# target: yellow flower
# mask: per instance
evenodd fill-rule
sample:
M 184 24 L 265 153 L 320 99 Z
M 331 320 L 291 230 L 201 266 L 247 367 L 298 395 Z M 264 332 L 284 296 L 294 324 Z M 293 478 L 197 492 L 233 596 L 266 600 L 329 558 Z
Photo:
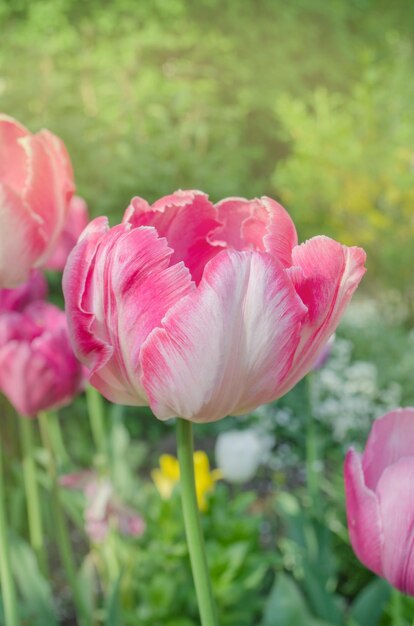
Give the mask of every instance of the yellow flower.
M 204 451 L 196 451 L 194 454 L 194 460 L 196 491 L 198 506 L 201 511 L 207 510 L 207 500 L 206 495 L 214 490 L 215 483 L 223 477 L 220 469 L 211 470 L 208 458 Z M 163 454 L 160 458 L 159 463 L 160 467 L 153 470 L 151 474 L 152 478 L 157 489 L 163 499 L 169 499 L 171 496 L 176 485 L 179 481 L 180 475 L 179 463 L 177 458 L 171 455 Z

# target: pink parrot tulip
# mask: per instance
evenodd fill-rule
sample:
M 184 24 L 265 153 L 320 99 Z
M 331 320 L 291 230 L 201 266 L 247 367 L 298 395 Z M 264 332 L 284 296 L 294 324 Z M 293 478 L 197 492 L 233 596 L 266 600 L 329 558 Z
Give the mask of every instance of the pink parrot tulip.
M 19 413 L 32 418 L 40 411 L 59 407 L 69 403 L 77 393 L 82 390 L 84 382 L 84 369 L 73 353 L 69 340 L 65 313 L 49 303 L 40 301 L 29 304 L 23 312 L 10 312 L 0 315 L 0 391 L 4 393 Z
M 61 140 L 45 129 L 34 135 L 10 116 L 0 115 L 0 287 L 15 287 L 27 280 L 31 269 L 45 266 L 60 236 L 65 223 L 69 205 L 74 189 L 72 168 L 68 154 Z
M 28 281 L 20 286 L 13 289 L 0 289 L 0 314 L 12 311 L 22 311 L 29 304 L 34 301 L 43 300 L 47 297 L 48 289 L 47 282 L 43 274 L 38 270 L 32 270 Z
M 364 273 L 365 252 L 359 248 L 348 248 L 327 237 L 316 237 L 299 246 L 294 224 L 283 207 L 270 198 L 247 200 L 232 197 L 213 205 L 204 193 L 197 191 L 179 191 L 150 205 L 142 198 L 134 198 L 120 225 L 109 228 L 106 218 L 96 218 L 86 229 L 68 259 L 63 280 L 70 334 L 76 354 L 90 370 L 90 382 L 110 401 L 130 405 L 148 405 L 161 421 L 177 416 L 197 422 L 207 422 L 246 413 L 285 394 L 308 372 L 336 327 L 346 306 Z
M 406 408 L 390 412 L 374 422 L 364 451 L 362 455 L 351 449 L 347 454 L 345 465 L 345 484 L 348 524 L 351 543 L 356 554 L 363 564 L 377 574 L 388 580 L 391 584 L 404 593 L 414 595 L 414 554 L 413 549 L 414 533 L 414 408 Z
M 67 217 L 61 234 L 54 248 L 52 255 L 47 262 L 47 268 L 62 271 L 66 263 L 67 257 L 75 245 L 81 233 L 87 225 L 89 220 L 87 204 L 84 199 L 78 196 L 73 196 L 70 202 Z

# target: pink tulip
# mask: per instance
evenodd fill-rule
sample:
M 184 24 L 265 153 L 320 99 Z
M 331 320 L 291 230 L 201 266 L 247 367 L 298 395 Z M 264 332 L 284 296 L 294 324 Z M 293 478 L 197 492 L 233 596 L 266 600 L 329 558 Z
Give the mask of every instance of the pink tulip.
M 74 190 L 72 169 L 69 157 L 61 140 L 47 130 L 43 130 L 33 135 L 13 118 L 0 114 L 0 286 L 9 288 L 17 286 L 27 280 L 31 268 L 44 267 L 56 244 L 64 226 L 70 200 Z
M 76 489 L 85 492 L 86 504 L 84 515 L 86 533 L 93 542 L 100 543 L 104 541 L 111 527 L 115 527 L 123 536 L 137 537 L 141 536 L 145 530 L 145 523 L 141 516 L 133 509 L 119 501 L 114 492 L 114 487 L 108 479 L 98 477 L 96 473 L 90 470 L 61 476 L 60 484 L 69 489 Z
M 65 224 L 62 232 L 55 246 L 52 256 L 48 259 L 47 266 L 50 269 L 62 271 L 66 263 L 67 257 L 75 245 L 81 233 L 89 222 L 87 205 L 84 199 L 78 196 L 74 196 L 69 203 L 69 208 Z
M 308 372 L 336 327 L 364 272 L 365 253 L 359 248 L 348 248 L 327 237 L 316 237 L 299 246 L 294 224 L 283 207 L 269 198 L 251 201 L 235 198 L 224 200 L 215 205 L 200 191 L 179 191 L 150 205 L 140 198 L 134 198 L 124 217 L 123 223 L 110 229 L 105 218 L 97 218 L 88 226 L 68 259 L 63 281 L 70 332 L 76 354 L 90 368 L 90 383 L 111 401 L 131 405 L 149 405 L 161 421 L 176 416 L 199 422 L 215 421 L 229 414 L 244 414 L 283 395 Z
M 0 314 L 9 311 L 22 311 L 29 303 L 39 300 L 44 300 L 47 296 L 48 289 L 46 280 L 43 274 L 38 270 L 32 270 L 28 281 L 20 286 L 13 289 L 0 289 Z
M 362 455 L 352 449 L 348 452 L 345 463 L 345 483 L 348 523 L 351 542 L 357 557 L 370 569 L 387 580 L 402 592 L 414 595 L 414 533 L 414 407 L 391 412 L 374 422 L 365 450 Z
M 30 417 L 34 416 L 40 411 L 59 407 L 69 403 L 82 388 L 84 380 L 83 367 L 76 358 L 71 348 L 68 336 L 65 313 L 49 303 L 39 301 L 29 304 L 23 312 L 10 312 L 0 315 L 0 389 L 8 398 L 20 414 Z

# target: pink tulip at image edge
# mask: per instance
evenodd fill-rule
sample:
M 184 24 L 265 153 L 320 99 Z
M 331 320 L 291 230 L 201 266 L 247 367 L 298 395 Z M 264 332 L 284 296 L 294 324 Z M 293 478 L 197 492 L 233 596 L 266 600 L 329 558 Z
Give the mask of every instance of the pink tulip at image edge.
M 90 370 L 90 383 L 112 402 L 128 405 L 148 405 L 161 421 L 177 416 L 197 422 L 215 421 L 229 415 L 244 414 L 285 394 L 311 369 L 337 325 L 364 273 L 365 251 L 356 247 L 347 247 L 327 237 L 317 236 L 299 246 L 295 227 L 289 215 L 281 205 L 267 197 L 252 200 L 229 198 L 214 205 L 201 191 L 179 191 L 150 205 L 136 196 L 127 209 L 122 223 L 110 229 L 105 217 L 92 220 L 69 257 L 64 273 L 63 283 L 70 334 L 76 354 Z
M 414 519 L 414 408 L 406 408 L 393 411 L 376 420 L 373 425 L 363 455 L 352 449 L 347 453 L 345 464 L 345 485 L 348 525 L 352 546 L 357 556 L 363 564 L 378 575 L 383 577 L 402 592 L 414 595 L 414 537 L 413 533 Z
M 66 223 L 70 202 L 74 192 L 73 172 L 70 160 L 63 142 L 46 129 L 36 134 L 32 134 L 13 118 L 0 113 L 0 288 L 13 288 L 28 280 L 31 269 L 45 267 L 57 244 Z
M 21 415 L 33 417 L 40 411 L 61 407 L 71 402 L 75 396 L 82 391 L 84 384 L 84 369 L 73 353 L 69 340 L 65 313 L 53 305 L 39 300 L 28 305 L 23 312 L 10 311 L 0 314 L 0 389 L 6 396 Z

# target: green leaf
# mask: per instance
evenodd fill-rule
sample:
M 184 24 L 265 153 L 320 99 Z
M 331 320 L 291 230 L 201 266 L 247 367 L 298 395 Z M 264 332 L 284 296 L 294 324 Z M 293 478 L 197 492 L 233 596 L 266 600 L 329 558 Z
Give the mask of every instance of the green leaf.
M 301 593 L 294 581 L 281 572 L 278 576 L 266 603 L 263 620 L 261 626 L 302 626 L 331 626 L 328 622 L 324 622 L 313 618 L 310 614 L 309 610 Z
M 51 590 L 48 583 L 42 575 L 39 569 L 36 558 L 33 551 L 28 544 L 19 538 L 14 537 L 11 542 L 10 546 L 13 571 L 19 591 L 22 597 L 25 611 L 32 626 L 57 626 L 55 611 Z
M 104 626 L 122 626 L 123 622 L 121 613 L 120 602 L 120 586 L 122 575 L 121 573 L 118 578 L 114 582 L 111 587 L 109 595 L 105 603 L 106 613 L 106 617 L 105 621 Z
M 377 626 L 382 616 L 384 607 L 389 599 L 391 591 L 390 585 L 384 579 L 376 578 L 360 592 L 354 601 L 350 613 L 351 621 L 358 626 Z

